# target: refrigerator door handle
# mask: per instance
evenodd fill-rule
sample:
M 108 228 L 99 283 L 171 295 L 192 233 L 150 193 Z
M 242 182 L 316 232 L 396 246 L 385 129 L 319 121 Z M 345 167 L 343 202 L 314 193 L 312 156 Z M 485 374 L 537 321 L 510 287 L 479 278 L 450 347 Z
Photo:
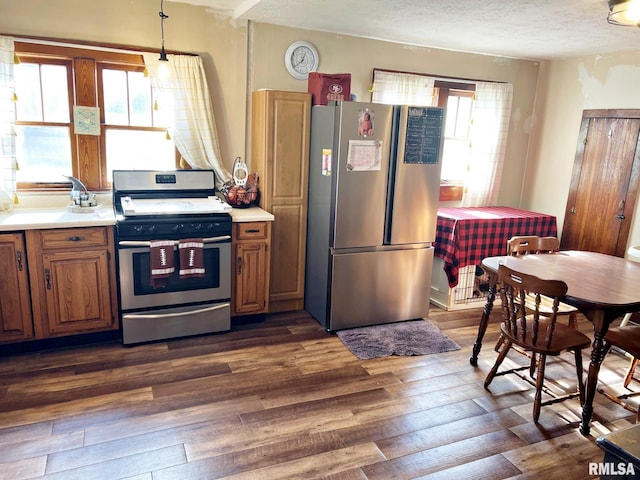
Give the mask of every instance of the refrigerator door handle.
M 398 143 L 400 138 L 399 134 L 400 124 L 400 107 L 394 106 L 392 112 L 391 144 L 390 147 L 387 187 L 386 206 L 383 239 L 383 244 L 391 244 L 393 214 L 396 180 L 396 176 L 398 157 Z

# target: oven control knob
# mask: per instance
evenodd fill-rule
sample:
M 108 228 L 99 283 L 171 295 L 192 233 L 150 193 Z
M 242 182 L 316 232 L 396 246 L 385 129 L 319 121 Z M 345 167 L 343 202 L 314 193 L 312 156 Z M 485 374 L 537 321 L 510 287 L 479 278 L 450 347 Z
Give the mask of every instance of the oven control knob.
M 199 232 L 201 230 L 202 230 L 203 225 L 199 223 L 200 224 L 194 224 L 193 227 L 194 231 Z
M 157 231 L 157 227 L 156 225 L 152 225 L 148 227 L 148 231 L 149 233 L 153 233 Z
M 142 225 L 137 225 L 133 227 L 133 230 L 137 233 L 143 233 L 144 229 L 144 226 Z
M 180 224 L 177 224 L 173 226 L 172 229 L 174 232 L 178 232 L 184 229 L 184 225 Z

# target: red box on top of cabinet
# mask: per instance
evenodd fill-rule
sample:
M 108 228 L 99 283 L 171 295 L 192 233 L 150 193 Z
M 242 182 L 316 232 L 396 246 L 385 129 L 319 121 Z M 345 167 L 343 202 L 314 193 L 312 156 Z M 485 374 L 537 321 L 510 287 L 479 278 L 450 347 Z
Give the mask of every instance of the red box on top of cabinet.
M 350 101 L 350 95 L 351 74 L 328 74 L 316 72 L 310 72 L 308 78 L 308 93 L 312 93 L 312 105 L 327 105 L 328 100 Z

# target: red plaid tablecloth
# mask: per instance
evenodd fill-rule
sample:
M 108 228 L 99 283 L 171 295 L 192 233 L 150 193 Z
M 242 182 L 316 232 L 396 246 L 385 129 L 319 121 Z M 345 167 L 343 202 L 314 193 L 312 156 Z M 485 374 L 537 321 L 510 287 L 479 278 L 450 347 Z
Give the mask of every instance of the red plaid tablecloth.
M 513 236 L 535 235 L 540 236 L 557 236 L 556 217 L 539 213 L 507 207 L 461 207 L 459 208 L 440 208 L 438 212 L 435 247 L 435 255 L 444 260 L 444 268 L 450 287 L 455 287 L 458 282 L 458 270 L 466 266 L 480 264 L 484 257 L 505 255 L 507 240 Z

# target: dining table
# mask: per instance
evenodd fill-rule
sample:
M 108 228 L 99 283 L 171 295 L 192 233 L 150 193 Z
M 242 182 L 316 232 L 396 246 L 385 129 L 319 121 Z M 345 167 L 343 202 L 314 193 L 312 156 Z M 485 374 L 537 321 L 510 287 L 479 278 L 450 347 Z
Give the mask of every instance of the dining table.
M 570 250 L 551 253 L 516 256 L 499 256 L 487 257 L 482 260 L 481 266 L 489 278 L 489 290 L 482 314 L 475 343 L 473 347 L 470 363 L 476 367 L 484 335 L 486 331 L 498 287 L 498 268 L 503 264 L 516 271 L 548 280 L 562 280 L 568 285 L 567 294 L 561 301 L 576 307 L 593 325 L 593 337 L 591 356 L 585 390 L 585 398 L 582 408 L 582 418 L 579 431 L 584 435 L 589 434 L 599 370 L 604 357 L 604 337 L 610 325 L 626 313 L 640 311 L 640 263 L 626 260 L 620 257 L 594 252 Z

